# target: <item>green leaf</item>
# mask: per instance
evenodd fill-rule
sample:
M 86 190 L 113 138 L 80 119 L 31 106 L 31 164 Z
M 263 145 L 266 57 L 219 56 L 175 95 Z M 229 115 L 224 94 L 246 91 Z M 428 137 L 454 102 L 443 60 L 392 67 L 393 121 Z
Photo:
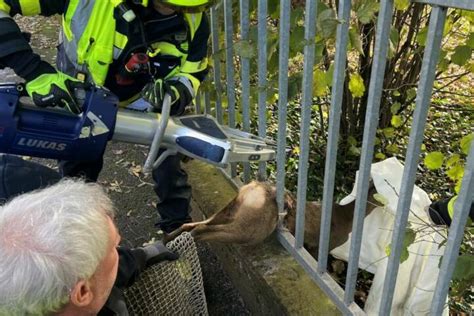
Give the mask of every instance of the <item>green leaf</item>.
M 389 153 L 393 154 L 397 154 L 399 152 L 400 148 L 395 144 L 390 144 L 391 145 L 387 145 L 385 148 Z
M 382 204 L 380 205 L 386 206 L 388 203 L 388 199 L 384 196 L 382 194 L 376 193 L 374 195 L 373 193 L 373 198 L 380 203 Z
M 235 53 L 243 58 L 253 58 L 256 54 L 256 50 L 255 45 L 253 45 L 248 41 L 246 41 L 242 40 L 234 44 Z
M 365 1 L 360 7 L 357 11 L 356 14 L 359 20 L 362 24 L 367 24 L 374 20 L 375 16 L 379 9 L 379 3 L 378 3 L 371 1 Z
M 462 179 L 460 179 L 456 181 L 456 184 L 454 190 L 456 194 L 459 194 L 461 189 L 462 183 Z
M 326 94 L 327 88 L 326 76 L 325 72 L 319 69 L 316 69 L 313 73 L 313 92 L 314 96 L 319 97 L 323 96 Z
M 396 10 L 402 11 L 406 10 L 409 6 L 410 4 L 410 0 L 395 0 L 394 5 Z
M 347 140 L 348 144 L 355 146 L 357 145 L 357 141 L 353 136 L 349 136 Z
M 331 37 L 336 33 L 336 29 L 339 22 L 336 18 L 335 11 L 331 8 L 321 11 L 322 12 L 318 14 L 318 25 L 321 31 L 322 36 L 326 39 Z
M 334 74 L 334 63 L 332 63 L 327 71 L 326 71 L 325 75 L 326 79 L 326 83 L 328 87 L 331 87 L 332 85 L 332 81 Z
M 427 154 L 424 160 L 424 163 L 427 168 L 431 170 L 436 170 L 440 168 L 441 168 L 442 164 L 443 164 L 444 156 L 441 152 L 437 151 L 435 151 Z
M 415 240 L 416 234 L 412 229 L 408 228 L 407 228 L 405 232 L 402 251 L 400 259 L 400 263 L 402 263 L 407 260 L 409 255 L 408 248 Z
M 279 18 L 279 14 L 280 2 L 279 0 L 269 0 L 268 4 L 269 14 L 273 19 L 277 19 Z
M 451 57 L 451 61 L 455 64 L 461 66 L 465 65 L 468 61 L 470 61 L 472 53 L 472 48 L 466 45 L 462 45 L 464 46 L 458 46 L 455 50 L 454 54 Z
M 304 35 L 305 31 L 303 26 L 296 26 L 291 30 L 290 43 L 290 51 L 294 54 L 295 54 L 302 51 L 306 42 L 305 40 L 305 36 Z
M 294 8 L 291 12 L 290 21 L 290 25 L 295 25 L 300 21 L 304 20 L 304 11 L 303 7 L 296 7 L 298 8 Z
M 350 91 L 353 97 L 358 98 L 356 97 L 361 97 L 364 95 L 365 91 L 365 86 L 362 77 L 357 73 L 350 75 L 349 88 Z
M 382 131 L 383 135 L 387 138 L 392 138 L 395 134 L 395 129 L 391 127 L 387 127 L 389 128 L 384 128 Z
M 471 145 L 474 140 L 474 132 L 463 137 L 460 141 L 460 145 L 461 149 L 464 154 L 468 155 L 470 148 Z
M 464 172 L 464 167 L 458 164 L 456 164 L 447 171 L 446 173 L 450 179 L 454 181 L 462 179 Z
M 408 248 L 415 240 L 416 234 L 411 228 L 407 228 L 405 232 L 400 259 L 400 263 L 402 263 L 408 259 L 409 255 Z M 391 250 L 391 245 L 387 245 L 385 248 L 385 253 L 389 256 L 390 256 Z
M 356 157 L 360 156 L 361 152 L 361 149 L 358 147 L 354 146 L 350 146 L 348 152 L 351 155 Z
M 417 91 L 416 88 L 411 88 L 406 91 L 406 95 L 408 99 L 414 99 L 416 96 Z
M 391 119 L 391 125 L 395 127 L 399 127 L 403 125 L 403 121 L 401 117 L 402 116 L 397 115 L 393 115 Z
M 474 49 L 474 32 L 471 32 L 467 41 L 466 40 L 466 45 L 473 49 Z
M 418 33 L 416 37 L 416 40 L 419 45 L 424 46 L 425 46 L 426 41 L 428 32 L 428 28 L 427 27 L 423 27 Z
M 467 253 L 459 255 L 458 260 L 457 260 L 453 274 L 453 279 L 458 280 L 466 279 L 470 279 L 474 278 L 474 255 Z
M 351 46 L 357 50 L 362 56 L 365 56 L 364 53 L 362 46 L 362 42 L 361 39 L 360 34 L 357 30 L 352 27 L 349 30 L 349 37 Z
M 375 157 L 380 160 L 384 160 L 386 157 L 386 155 L 380 152 L 379 152 L 375 154 Z
M 458 154 L 454 154 L 447 160 L 446 165 L 447 167 L 451 167 L 456 164 L 460 161 L 460 155 Z
M 400 109 L 401 108 L 401 104 L 399 102 L 395 102 L 391 107 L 390 110 L 392 114 L 396 115 Z
M 392 42 L 394 46 L 397 46 L 399 42 L 400 36 L 399 30 L 395 27 L 392 27 L 390 31 L 390 41 Z

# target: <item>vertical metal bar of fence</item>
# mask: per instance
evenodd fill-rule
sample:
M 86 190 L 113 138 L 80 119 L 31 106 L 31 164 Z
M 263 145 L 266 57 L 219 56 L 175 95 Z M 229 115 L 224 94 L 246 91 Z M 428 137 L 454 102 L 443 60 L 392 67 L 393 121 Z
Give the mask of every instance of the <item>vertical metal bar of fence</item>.
M 245 56 L 241 58 L 241 83 L 242 91 L 241 100 L 243 119 L 243 130 L 250 133 L 250 59 Z M 240 0 L 240 19 L 241 37 L 241 41 L 248 42 L 249 38 L 250 19 L 249 14 L 249 0 Z M 250 181 L 250 164 L 247 162 L 243 164 L 244 168 L 244 182 L 247 183 Z
M 235 88 L 234 67 L 233 52 L 233 36 L 234 32 L 232 16 L 232 0 L 224 0 L 224 17 L 225 35 L 226 69 L 227 92 L 228 124 L 231 128 L 236 128 L 236 116 L 235 107 L 236 103 Z M 230 169 L 230 174 L 231 178 L 235 178 L 237 174 L 236 169 L 236 164 L 232 162 Z
M 369 87 L 369 92 L 367 104 L 367 110 L 365 118 L 365 128 L 363 138 L 363 142 L 357 184 L 358 188 L 354 216 L 348 266 L 345 289 L 344 301 L 348 305 L 353 303 L 356 284 L 362 237 L 363 225 L 366 211 L 366 207 L 370 176 L 370 172 L 374 149 L 376 130 L 378 125 L 380 101 L 382 95 L 383 83 L 389 43 L 389 36 L 391 25 L 393 6 L 393 0 L 381 1 L 381 5 L 378 17 L 374 51 L 374 58 Z
M 305 216 L 305 210 L 307 190 L 308 161 L 310 148 L 309 144 L 310 132 L 311 114 L 313 91 L 313 73 L 315 49 L 315 37 L 317 10 L 317 5 L 316 1 L 306 1 L 305 16 L 305 37 L 304 58 L 302 92 L 301 118 L 300 141 L 300 155 L 298 165 L 297 198 L 296 224 L 295 235 L 295 247 L 299 248 L 303 246 L 304 238 Z
M 266 119 L 266 110 L 267 88 L 267 25 L 268 5 L 267 0 L 258 0 L 258 135 L 263 138 L 266 137 L 266 130 L 267 126 Z M 258 177 L 261 180 L 265 180 L 267 176 L 266 173 L 266 162 L 259 162 Z
M 222 94 L 221 75 L 219 49 L 219 40 L 218 17 L 218 8 L 214 5 L 210 10 L 210 15 L 212 34 L 211 40 L 212 42 L 212 46 L 213 70 L 213 75 L 215 91 L 215 96 L 216 116 L 217 120 L 221 125 L 223 122 L 222 102 L 221 99 Z
M 201 103 L 202 93 L 200 92 L 199 91 L 195 99 L 196 110 L 195 108 L 197 114 L 201 114 L 202 109 L 201 108 Z
M 449 230 L 448 240 L 442 260 L 440 270 L 439 277 L 436 285 L 430 315 L 441 315 L 445 305 L 446 297 L 448 293 L 450 282 L 459 253 L 459 249 L 464 235 L 464 228 L 466 224 L 470 209 L 473 202 L 474 182 L 474 141 L 472 141 L 470 151 L 465 169 L 460 193 L 455 203 L 454 208 L 455 209 L 452 223 Z
M 228 102 L 228 123 L 231 128 L 235 128 L 235 89 L 234 72 L 233 49 L 233 33 L 234 35 L 232 16 L 232 0 L 224 0 L 224 18 L 225 34 L 226 68 L 227 94 Z
M 209 91 L 205 91 L 204 94 L 204 100 L 205 110 L 205 114 L 212 115 L 212 112 L 210 99 L 210 95 Z
M 319 244 L 318 260 L 319 264 L 317 272 L 322 273 L 326 272 L 329 243 L 335 179 L 337 156 L 337 150 L 339 135 L 342 101 L 344 86 L 348 36 L 349 23 L 351 7 L 351 0 L 339 0 L 338 18 L 341 22 L 337 27 L 334 72 L 332 80 L 332 90 L 330 111 L 328 135 L 323 192 L 321 226 Z
M 278 129 L 277 152 L 277 177 L 276 181 L 277 185 L 277 200 L 280 213 L 284 208 L 284 202 L 286 153 L 287 101 L 288 103 L 288 82 L 289 60 L 289 45 L 291 5 L 291 0 L 280 0 L 280 21 L 279 50 L 279 77 L 278 88 L 279 92 L 278 105 Z
M 394 292 L 395 284 L 398 272 L 400 258 L 411 202 L 412 196 L 423 138 L 424 129 L 428 112 L 440 49 L 447 8 L 434 6 L 431 13 L 426 45 L 424 53 L 419 85 L 417 91 L 416 104 L 407 152 L 404 170 L 395 219 L 394 227 L 394 231 L 391 242 L 391 251 L 388 262 L 382 295 L 380 310 L 380 314 L 385 315 L 390 313 Z

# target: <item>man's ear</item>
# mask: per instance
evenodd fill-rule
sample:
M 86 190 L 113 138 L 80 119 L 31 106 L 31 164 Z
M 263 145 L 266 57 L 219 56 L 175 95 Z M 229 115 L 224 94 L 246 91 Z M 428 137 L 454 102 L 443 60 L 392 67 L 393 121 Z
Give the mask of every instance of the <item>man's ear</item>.
M 93 293 L 90 284 L 89 280 L 81 280 L 76 283 L 70 294 L 71 305 L 72 304 L 78 307 L 83 307 L 87 306 L 92 303 L 93 297 Z

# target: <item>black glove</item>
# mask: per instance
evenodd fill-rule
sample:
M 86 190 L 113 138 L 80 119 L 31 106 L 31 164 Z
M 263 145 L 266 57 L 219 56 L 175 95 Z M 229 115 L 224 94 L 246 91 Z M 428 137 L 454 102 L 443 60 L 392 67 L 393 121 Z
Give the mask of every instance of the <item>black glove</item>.
M 171 99 L 171 106 L 170 115 L 174 116 L 178 116 L 183 114 L 187 105 L 191 103 L 192 99 L 192 87 L 188 87 L 180 81 L 172 79 L 166 80 L 158 79 L 147 84 L 142 91 L 142 96 L 144 100 L 150 103 L 153 107 L 154 112 L 158 112 L 161 113 L 164 97 L 166 93 L 170 95 Z
M 148 267 L 157 263 L 164 261 L 173 261 L 178 259 L 179 255 L 173 252 L 164 245 L 162 241 L 158 241 L 151 245 L 142 248 L 146 255 L 146 266 Z
M 84 89 L 85 87 L 84 83 L 61 72 L 57 72 L 53 73 L 45 73 L 28 82 L 25 88 L 35 104 L 40 107 L 55 106 L 63 107 L 75 114 L 79 114 L 83 111 L 75 99 L 74 94 L 75 89 Z

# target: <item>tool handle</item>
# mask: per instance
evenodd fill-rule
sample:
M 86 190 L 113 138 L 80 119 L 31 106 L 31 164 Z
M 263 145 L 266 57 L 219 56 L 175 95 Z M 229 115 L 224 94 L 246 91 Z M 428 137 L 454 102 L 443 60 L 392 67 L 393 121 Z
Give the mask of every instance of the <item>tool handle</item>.
M 169 94 L 165 94 L 162 106 L 161 112 L 160 121 L 156 130 L 150 149 L 149 153 L 144 165 L 144 172 L 148 173 L 152 170 L 158 155 L 159 150 L 162 143 L 168 122 L 170 116 L 171 104 L 171 97 Z

